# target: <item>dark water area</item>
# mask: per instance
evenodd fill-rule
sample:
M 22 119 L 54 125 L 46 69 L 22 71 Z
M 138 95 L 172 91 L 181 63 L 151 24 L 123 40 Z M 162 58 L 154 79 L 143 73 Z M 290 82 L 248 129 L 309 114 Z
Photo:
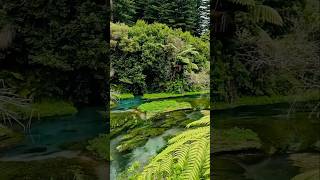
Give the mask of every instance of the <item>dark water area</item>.
M 244 106 L 236 108 L 223 110 L 214 110 L 213 124 L 215 129 L 228 129 L 236 127 L 240 128 L 249 129 L 257 133 L 260 139 L 261 139 L 263 154 L 252 152 L 245 152 L 220 155 L 214 155 L 215 160 L 213 165 L 214 179 L 236 179 L 243 180 L 247 179 L 256 180 L 288 180 L 300 173 L 298 167 L 294 166 L 292 161 L 288 156 L 293 153 L 309 152 L 319 154 L 319 151 L 316 150 L 316 143 L 320 141 L 320 119 L 314 116 L 310 116 L 310 110 L 303 108 L 299 108 L 292 110 L 290 104 L 275 104 L 271 105 L 249 106 Z
M 225 110 L 221 110 L 213 111 L 214 127 L 218 129 L 226 129 L 236 127 L 250 129 L 257 133 L 264 146 L 265 150 L 269 150 L 271 148 L 276 148 L 276 150 L 284 152 L 297 151 L 305 151 L 310 150 L 315 143 L 320 140 L 320 135 L 319 131 L 320 127 L 320 119 L 313 116 L 309 117 L 310 112 L 300 111 L 297 108 L 295 112 L 289 113 L 290 105 L 288 104 L 273 104 L 275 105 L 246 106 Z
M 214 174 L 213 179 L 238 180 L 289 180 L 296 175 L 299 174 L 299 168 L 292 165 L 292 163 L 286 155 L 281 155 L 261 158 L 257 158 L 256 155 L 244 154 L 246 155 L 230 155 L 216 156 L 212 169 L 213 167 Z M 254 162 L 248 163 L 245 159 L 249 159 L 254 157 L 255 158 Z
M 33 121 L 30 130 L 26 132 L 24 140 L 15 147 L 0 153 L 0 161 L 3 160 L 24 160 L 41 159 L 42 155 L 44 158 L 47 157 L 64 156 L 68 157 L 74 155 L 71 153 L 61 153 L 64 151 L 62 147 L 67 144 L 68 144 L 86 141 L 95 137 L 102 133 L 105 133 L 107 130 L 107 125 L 106 121 L 103 117 L 99 111 L 103 111 L 103 108 L 91 107 L 83 108 L 78 110 L 78 113 L 68 116 L 63 116 L 46 118 L 39 121 Z

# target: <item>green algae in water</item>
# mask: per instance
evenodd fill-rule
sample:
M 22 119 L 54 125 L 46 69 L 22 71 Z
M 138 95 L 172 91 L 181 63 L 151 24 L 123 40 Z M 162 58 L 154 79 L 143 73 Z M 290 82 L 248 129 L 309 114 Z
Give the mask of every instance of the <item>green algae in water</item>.
M 147 103 L 145 103 L 139 106 L 138 109 L 140 111 L 146 113 L 146 117 L 147 119 L 154 116 L 159 113 L 163 113 L 172 111 L 184 109 L 188 109 L 192 108 L 191 104 L 187 102 L 179 102 L 172 100 L 164 100 L 162 101 L 155 101 Z
M 257 134 L 251 130 L 247 129 L 242 129 L 235 127 L 236 128 L 219 130 L 214 130 L 213 133 L 214 140 L 213 153 L 233 151 L 245 150 L 252 149 L 259 149 L 261 146 L 261 142 Z
M 273 104 L 275 105 L 252 106 L 240 107 L 227 110 L 217 110 L 212 112 L 215 114 L 214 126 L 216 129 L 223 130 L 237 127 L 254 131 L 258 136 L 261 141 L 261 149 L 268 153 L 273 154 L 253 163 L 248 163 L 243 160 L 240 160 L 237 156 L 241 155 L 245 159 L 249 157 L 249 152 L 236 152 L 230 151 L 229 156 L 226 160 L 223 155 L 216 155 L 215 160 L 219 159 L 224 163 L 216 163 L 213 167 L 216 179 L 231 179 L 225 175 L 228 174 L 233 174 L 233 177 L 238 179 L 273 180 L 291 179 L 300 173 L 296 163 L 295 165 L 288 154 L 289 153 L 304 151 L 312 151 L 316 150 L 316 144 L 320 139 L 318 131 L 320 126 L 320 121 L 313 117 L 309 118 L 309 114 L 308 111 L 304 112 L 297 110 L 289 115 L 288 114 L 289 104 Z M 312 158 L 312 156 L 308 155 L 304 158 Z M 237 165 L 232 165 L 229 163 L 234 163 Z M 228 163 L 224 161 L 230 161 Z
M 316 149 L 315 143 L 320 140 L 320 134 L 317 132 L 320 128 L 320 119 L 315 118 L 313 117 L 309 118 L 309 112 L 295 112 L 288 115 L 288 108 L 291 107 L 287 104 L 277 104 L 275 105 L 267 105 L 259 106 L 241 107 L 233 109 L 213 111 L 215 119 L 214 124 L 216 129 L 227 129 L 235 127 L 250 129 L 258 134 L 259 138 L 261 139 L 262 147 L 267 153 L 282 153 L 289 152 L 306 151 Z

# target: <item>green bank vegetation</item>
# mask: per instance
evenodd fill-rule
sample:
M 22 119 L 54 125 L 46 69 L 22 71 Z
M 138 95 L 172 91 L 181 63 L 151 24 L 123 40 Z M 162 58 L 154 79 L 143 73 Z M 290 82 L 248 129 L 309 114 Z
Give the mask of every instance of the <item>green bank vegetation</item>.
M 238 98 L 235 102 L 231 103 L 222 102 L 218 102 L 214 103 L 213 107 L 218 110 L 220 109 L 224 109 L 233 108 L 241 106 L 260 105 L 276 104 L 281 103 L 289 103 L 304 102 L 315 101 L 319 101 L 320 99 L 319 91 L 315 90 L 311 90 L 313 91 L 307 91 L 303 93 L 296 94 L 290 95 L 282 95 L 264 96 L 260 96 L 254 97 L 250 96 Z
M 190 103 L 186 102 L 179 102 L 172 100 L 165 100 L 161 101 L 155 101 L 147 103 L 145 103 L 141 105 L 137 108 L 138 110 L 147 114 L 147 117 L 150 117 L 158 113 L 162 113 L 171 111 L 184 109 L 188 109 L 192 108 Z
M 35 117 L 39 116 L 40 118 L 56 116 L 71 115 L 76 113 L 77 111 L 77 110 L 71 102 L 69 102 L 61 100 L 44 100 L 44 101 L 33 103 L 31 106 L 31 111 L 32 109 L 35 113 Z
M 191 92 L 179 93 L 180 94 L 176 93 L 154 93 L 148 94 L 148 93 L 143 95 L 143 99 L 153 100 L 158 99 L 174 98 L 177 97 L 189 96 L 194 95 L 209 94 L 209 91 L 199 91 L 195 92 Z

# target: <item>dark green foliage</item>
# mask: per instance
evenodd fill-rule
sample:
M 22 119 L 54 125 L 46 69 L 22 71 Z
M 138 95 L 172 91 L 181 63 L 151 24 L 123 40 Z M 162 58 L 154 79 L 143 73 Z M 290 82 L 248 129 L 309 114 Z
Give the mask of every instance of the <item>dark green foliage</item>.
M 38 98 L 51 96 L 64 98 L 68 97 L 79 103 L 86 103 L 102 99 L 99 93 L 103 91 L 106 67 L 107 63 L 107 49 L 103 34 L 106 24 L 107 14 L 106 7 L 99 1 L 90 1 L 86 0 L 76 1 L 59 0 L 55 1 L 34 0 L 26 2 L 18 0 L 6 1 L 0 6 L 0 12 L 5 12 L 8 24 L 12 25 L 15 36 L 11 45 L 0 51 L 0 78 L 6 79 L 8 84 L 19 89 L 19 93 L 25 96 Z
M 316 68 L 319 55 L 316 49 L 316 45 L 319 40 L 315 34 L 320 31 L 314 30 L 319 26 L 308 22 L 309 17 L 315 23 L 320 16 L 309 6 L 316 6 L 317 2 L 312 0 L 300 1 L 301 0 L 289 1 L 265 0 L 266 1 L 242 0 L 227 0 L 230 2 L 219 1 L 221 6 L 217 7 L 214 19 L 215 28 L 213 32 L 214 37 L 211 50 L 214 61 L 214 65 L 212 69 L 211 79 L 213 79 L 212 88 L 214 95 L 213 99 L 220 101 L 236 102 L 238 97 L 247 96 L 269 96 L 288 95 L 297 93 L 306 89 L 313 89 L 318 86 L 319 82 L 319 74 Z M 229 24 L 225 22 L 219 24 L 222 19 L 222 14 L 229 15 Z M 281 14 L 281 19 L 277 13 Z
M 209 5 L 207 1 L 197 0 L 177 0 L 173 1 L 167 0 L 151 0 L 147 1 L 139 0 L 113 0 L 113 10 L 114 22 L 122 22 L 128 24 L 132 24 L 132 22 L 136 22 L 137 20 L 142 19 L 149 23 L 157 22 L 166 24 L 171 27 L 176 28 L 180 28 L 184 31 L 189 31 L 195 35 L 199 35 L 207 29 L 209 24 L 203 25 L 208 22 L 203 21 L 205 17 L 203 16 L 208 16 Z
M 135 22 L 135 15 L 136 13 L 135 8 L 136 10 L 135 1 L 133 0 L 113 0 L 112 3 L 112 10 L 113 8 L 112 15 L 112 21 L 115 22 L 122 22 L 127 24 L 131 24 Z
M 142 21 L 138 21 L 134 26 L 130 27 L 119 24 L 111 24 L 112 39 L 111 40 L 111 60 L 112 66 L 115 72 L 112 78 L 112 83 L 123 86 L 125 91 L 133 92 L 135 94 L 140 94 L 146 92 L 157 92 L 168 91 L 181 93 L 185 91 L 193 91 L 193 84 L 191 76 L 207 70 L 208 66 L 209 44 L 205 38 L 198 38 L 193 36 L 188 32 L 183 32 L 180 30 L 174 30 L 163 24 L 156 23 L 154 24 L 147 24 Z
M 151 0 L 147 5 L 144 18 L 148 23 L 157 22 L 164 23 L 171 27 L 176 28 L 180 28 L 184 31 L 186 31 L 195 32 L 196 30 L 197 9 L 197 1 L 195 0 L 175 0 L 177 1 L 164 0 L 158 1 L 160 0 Z

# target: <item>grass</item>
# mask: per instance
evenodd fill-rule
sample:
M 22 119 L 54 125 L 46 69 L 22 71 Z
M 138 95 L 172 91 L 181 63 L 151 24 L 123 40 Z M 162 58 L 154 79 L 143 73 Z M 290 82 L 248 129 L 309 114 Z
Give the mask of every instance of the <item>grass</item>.
M 77 110 L 72 104 L 72 103 L 61 100 L 44 100 L 46 101 L 38 102 L 31 105 L 32 109 L 36 111 L 35 112 L 39 114 L 40 118 L 46 117 L 57 116 L 68 115 L 73 114 L 77 112 Z
M 279 96 L 268 96 L 248 97 L 242 97 L 237 100 L 233 103 L 229 104 L 229 103 L 222 102 L 218 102 L 213 105 L 213 109 L 217 110 L 222 109 L 226 109 L 233 108 L 241 106 L 250 105 L 265 105 L 270 104 L 285 103 L 289 103 L 295 101 L 300 102 L 316 100 L 320 100 L 320 98 L 319 91 L 310 91 L 301 95 L 297 95 Z
M 194 95 L 198 95 L 205 94 L 209 93 L 209 91 L 198 91 L 196 92 L 188 92 L 179 94 L 177 93 L 159 93 L 145 94 L 143 95 L 143 99 L 153 100 L 158 99 L 170 98 L 186 96 Z
M 121 94 L 115 95 L 118 97 L 116 98 L 123 99 L 129 99 L 134 98 L 134 95 L 130 93 L 123 93 L 125 94 Z

